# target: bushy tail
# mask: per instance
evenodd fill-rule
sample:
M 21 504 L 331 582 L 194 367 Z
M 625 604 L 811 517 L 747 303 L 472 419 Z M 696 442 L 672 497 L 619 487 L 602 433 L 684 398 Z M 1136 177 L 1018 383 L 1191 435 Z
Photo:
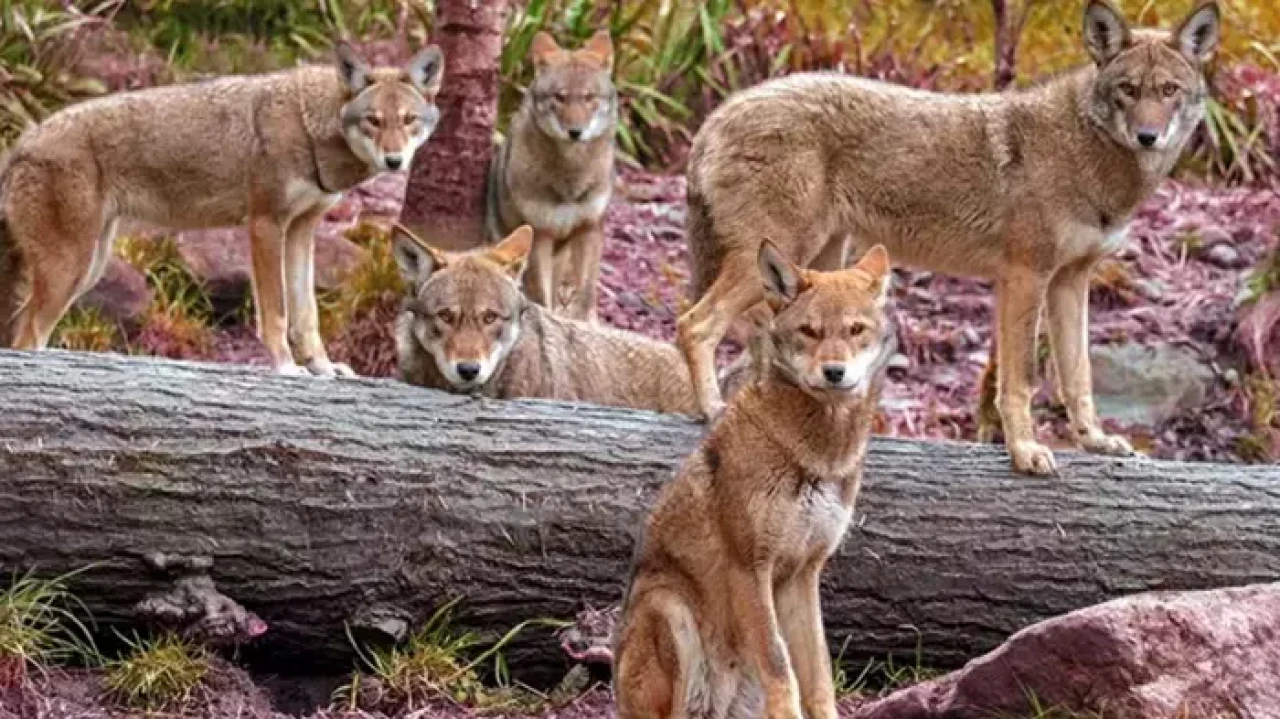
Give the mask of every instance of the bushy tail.
M 27 284 L 23 259 L 17 246 L 10 233 L 7 220 L 0 205 L 0 348 L 11 348 L 15 340 L 17 317 L 26 302 Z

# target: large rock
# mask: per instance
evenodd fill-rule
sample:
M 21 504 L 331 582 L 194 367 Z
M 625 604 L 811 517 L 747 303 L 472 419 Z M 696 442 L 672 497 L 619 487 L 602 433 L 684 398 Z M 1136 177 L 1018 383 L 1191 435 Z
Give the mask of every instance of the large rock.
M 215 301 L 237 303 L 249 294 L 251 285 L 251 255 L 247 230 L 243 228 L 220 228 L 216 229 L 186 231 L 178 235 L 177 244 L 181 258 L 193 275 L 204 283 L 206 290 Z M 361 262 L 365 251 L 344 237 L 340 226 L 324 222 L 315 234 L 315 267 L 317 288 L 323 290 L 334 289 L 349 272 Z
M 112 256 L 102 278 L 93 288 L 78 299 L 77 306 L 97 310 L 102 316 L 117 323 L 130 324 L 140 321 L 152 301 L 153 294 L 144 275 L 132 266 L 118 258 Z
M 1091 349 L 1095 400 L 1100 417 L 1129 425 L 1156 426 L 1185 410 L 1202 404 L 1213 376 L 1212 371 L 1196 358 L 1170 345 L 1123 344 L 1095 346 Z
M 1028 716 L 1034 706 L 1077 712 L 1093 712 L 1111 719 L 1141 719 L 1243 717 L 1280 717 L 1280 582 L 1225 590 L 1181 593 L 1151 593 L 1119 599 L 1036 624 L 1014 635 L 1001 647 L 945 677 L 911 687 L 857 710 L 854 719 L 984 719 L 994 716 Z

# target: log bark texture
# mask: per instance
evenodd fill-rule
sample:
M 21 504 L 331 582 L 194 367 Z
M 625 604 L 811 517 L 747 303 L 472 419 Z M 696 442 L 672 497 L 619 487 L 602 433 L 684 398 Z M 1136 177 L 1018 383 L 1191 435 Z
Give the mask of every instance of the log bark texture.
M 441 113 L 440 122 L 432 137 L 414 156 L 401 219 L 434 246 L 463 251 L 482 244 L 486 179 L 492 152 L 492 142 L 497 120 L 500 62 L 505 22 L 509 9 L 508 0 L 442 0 L 436 4 L 438 31 L 435 38 L 445 55 L 444 81 L 437 100 Z
M 0 352 L 0 568 L 4 575 L 35 565 L 43 575 L 102 563 L 76 579 L 75 589 L 100 618 L 128 617 L 134 603 L 170 585 L 147 571 L 144 558 L 155 553 L 213 557 L 210 573 L 220 590 L 269 622 L 256 656 L 277 665 L 348 670 L 352 661 L 342 623 L 371 610 L 420 620 L 449 598 L 462 595 L 465 625 L 500 630 L 532 617 L 571 618 L 584 604 L 602 608 L 620 598 L 632 554 L 634 533 L 654 497 L 703 433 L 696 422 L 651 413 L 537 401 L 505 402 L 450 395 L 383 380 L 334 381 L 269 376 L 256 369 L 48 351 L 38 355 Z M 1114 597 L 1152 589 L 1198 589 L 1280 580 L 1280 467 L 1189 464 L 1062 454 L 1060 479 L 1015 477 L 1001 447 L 876 438 L 872 445 L 854 526 L 824 577 L 824 614 L 833 648 L 851 638 L 846 657 L 912 657 L 918 644 L 925 664 L 950 667 L 990 649 L 1024 625 Z M 563 669 L 565 660 L 548 630 L 530 630 L 507 657 L 517 673 Z

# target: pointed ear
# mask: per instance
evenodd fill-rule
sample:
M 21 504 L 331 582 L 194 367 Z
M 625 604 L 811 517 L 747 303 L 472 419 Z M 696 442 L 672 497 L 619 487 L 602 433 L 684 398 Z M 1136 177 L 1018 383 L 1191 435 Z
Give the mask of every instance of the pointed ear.
M 393 253 L 402 275 L 407 282 L 412 285 L 424 280 L 447 265 L 447 259 L 444 253 L 433 248 L 405 226 L 396 221 L 393 225 Z
M 358 56 L 353 48 L 345 41 L 340 41 L 335 48 L 336 65 L 342 80 L 353 94 L 358 94 L 368 87 L 370 67 Z
M 444 61 L 443 53 L 437 45 L 430 45 L 417 53 L 407 64 L 404 69 L 411 83 L 421 92 L 426 95 L 434 95 L 439 91 L 442 81 Z
M 1203 65 L 1211 60 L 1219 45 L 1221 29 L 1221 12 L 1217 0 L 1202 0 L 1198 5 L 1179 26 L 1173 35 L 1175 46 L 1192 62 Z
M 1108 0 L 1090 0 L 1084 12 L 1084 42 L 1088 52 L 1099 67 L 1109 62 L 1132 43 L 1129 26 L 1121 11 Z
M 614 51 L 611 36 L 608 30 L 600 30 L 593 35 L 583 46 L 582 51 L 589 53 L 597 58 L 603 64 L 604 68 L 612 71 Z
M 488 258 L 498 264 L 514 279 L 518 281 L 523 275 L 532 246 L 534 238 L 534 231 L 530 225 L 522 225 L 513 232 L 506 238 L 485 253 Z
M 551 34 L 541 30 L 534 36 L 531 46 L 531 53 L 536 68 L 544 67 L 554 61 L 561 54 L 561 49 Z
M 887 249 L 882 244 L 877 244 L 868 250 L 853 267 L 868 275 L 872 281 L 872 291 L 877 297 L 877 304 L 883 305 L 887 301 L 891 268 L 890 259 Z
M 758 264 L 766 293 L 772 295 L 786 303 L 793 302 L 807 286 L 802 270 L 784 256 L 771 241 L 766 239 L 761 243 L 758 254 Z

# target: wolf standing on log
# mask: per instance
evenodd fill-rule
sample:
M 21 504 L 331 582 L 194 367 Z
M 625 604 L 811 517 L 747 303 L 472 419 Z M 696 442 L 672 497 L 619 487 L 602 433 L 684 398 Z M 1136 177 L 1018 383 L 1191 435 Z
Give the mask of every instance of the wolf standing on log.
M 403 67 L 369 67 L 346 45 L 337 46 L 337 67 L 311 66 L 258 76 L 237 76 L 118 94 L 65 108 L 20 138 L 0 172 L 0 347 L 44 349 L 58 320 L 79 296 L 97 284 L 110 258 L 117 221 L 125 217 L 178 230 L 233 225 L 248 220 L 252 257 L 252 276 L 258 331 L 276 371 L 289 374 L 351 374 L 350 368 L 330 362 L 319 333 L 314 286 L 314 228 L 343 192 L 379 172 L 403 170 L 434 129 L 439 113 L 433 101 L 442 81 L 443 55 L 435 45 L 423 49 Z
M 696 304 L 678 320 L 678 341 L 689 362 L 702 413 L 713 418 L 723 407 L 715 376 L 715 348 L 734 320 L 762 299 L 754 265 L 761 238 L 768 238 L 800 266 L 831 270 L 843 266 L 851 252 L 881 242 L 907 267 L 992 279 L 996 288 L 997 403 L 1012 464 L 1021 472 L 1046 475 L 1057 471 L 1052 451 L 1037 441 L 1030 412 L 1041 306 L 1047 306 L 1048 327 L 1061 390 L 1077 443 L 1088 452 L 1121 455 L 1133 452 L 1128 440 L 1103 431 L 1093 405 L 1087 322 L 1089 281 L 1094 265 L 1123 245 L 1128 219 L 1171 170 L 1205 111 L 1207 84 L 1203 71 L 1219 43 L 1220 11 L 1214 0 L 1202 1 L 1173 32 L 1130 28 L 1120 11 L 1106 0 L 1089 0 L 1083 19 L 1084 42 L 1093 64 L 1030 89 L 1000 94 L 946 95 L 834 74 L 804 73 L 761 84 L 730 99 L 712 114 L 694 140 L 688 172 L 688 231 Z

